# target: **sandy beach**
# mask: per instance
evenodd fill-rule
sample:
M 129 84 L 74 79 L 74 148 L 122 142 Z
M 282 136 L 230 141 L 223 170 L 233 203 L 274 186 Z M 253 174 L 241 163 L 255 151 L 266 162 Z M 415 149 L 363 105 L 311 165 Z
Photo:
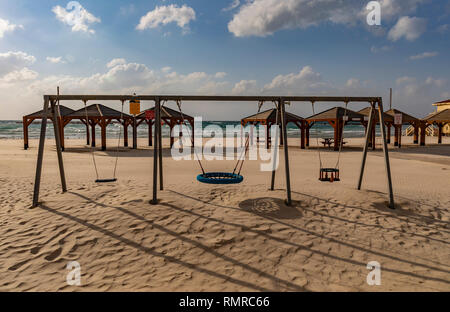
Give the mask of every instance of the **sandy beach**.
M 425 147 L 412 146 L 412 137 L 404 137 L 403 149 L 390 149 L 392 173 L 397 210 L 387 209 L 387 187 L 382 150 L 370 151 L 362 192 L 356 189 L 362 153 L 362 139 L 350 139 L 341 156 L 341 183 L 322 183 L 318 181 L 318 159 L 316 149 L 299 150 L 297 139 L 290 139 L 290 161 L 292 176 L 293 206 L 285 206 L 283 152 L 276 178 L 276 191 L 269 191 L 271 173 L 259 171 L 260 161 L 246 161 L 243 171 L 244 183 L 233 186 L 213 186 L 198 183 L 195 178 L 199 171 L 195 161 L 174 161 L 168 148 L 164 150 L 164 176 L 165 190 L 159 193 L 161 204 L 150 206 L 152 179 L 152 148 L 145 147 L 146 139 L 139 139 L 139 150 L 120 148 L 118 183 L 98 185 L 94 183 L 95 175 L 89 150 L 83 147 L 84 140 L 66 140 L 66 151 L 63 155 L 69 192 L 61 195 L 54 140 L 47 140 L 44 158 L 40 207 L 31 209 L 31 205 L 38 141 L 30 140 L 30 150 L 24 152 L 21 140 L 0 140 L 0 236 L 0 291 L 427 291 L 450 291 L 450 138 L 446 138 L 440 147 L 429 137 Z M 100 176 L 111 177 L 114 164 L 114 149 L 96 153 Z M 67 263 L 77 261 L 81 266 L 81 286 L 71 286 L 66 283 Z M 369 271 L 366 264 L 375 260 L 381 264 L 381 286 L 369 286 L 366 281 Z M 231 171 L 235 165 L 233 161 L 204 162 L 207 171 Z M 321 155 L 325 163 L 334 165 L 338 154 L 324 149 Z M 114 146 L 115 140 L 110 140 L 107 146 Z

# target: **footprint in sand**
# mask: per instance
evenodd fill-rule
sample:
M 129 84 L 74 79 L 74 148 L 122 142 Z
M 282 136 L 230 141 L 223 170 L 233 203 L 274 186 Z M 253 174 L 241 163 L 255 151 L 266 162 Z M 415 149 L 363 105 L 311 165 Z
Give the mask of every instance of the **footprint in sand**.
M 59 248 L 55 250 L 45 257 L 45 260 L 49 261 L 53 261 L 58 257 L 60 256 L 62 252 L 62 248 Z
M 14 265 L 8 268 L 8 270 L 13 271 L 15 271 L 21 267 L 29 261 L 28 259 L 26 260 L 25 260 Z
M 37 246 L 38 247 L 32 247 L 34 248 L 30 249 L 31 254 L 35 255 L 36 254 L 40 251 L 41 247 Z

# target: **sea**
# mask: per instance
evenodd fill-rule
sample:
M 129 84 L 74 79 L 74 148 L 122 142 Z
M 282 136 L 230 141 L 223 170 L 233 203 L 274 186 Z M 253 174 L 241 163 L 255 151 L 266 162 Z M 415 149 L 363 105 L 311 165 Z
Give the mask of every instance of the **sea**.
M 23 130 L 22 121 L 8 120 L 0 121 L 0 139 L 23 139 Z M 64 135 L 66 139 L 81 139 L 85 138 L 86 132 L 86 126 L 78 122 L 72 122 L 65 127 Z M 334 129 L 327 123 L 313 125 L 310 131 L 310 137 L 315 138 L 333 138 Z M 226 135 L 227 133 L 227 125 L 237 126 L 241 125 L 239 121 L 203 121 L 204 137 L 211 137 L 211 125 L 219 126 Z M 364 127 L 359 124 L 350 124 L 345 126 L 344 131 L 344 137 L 353 138 L 364 137 Z M 117 138 L 121 131 L 123 136 L 123 127 L 117 123 L 112 123 L 107 128 L 107 138 Z M 39 138 L 41 126 L 40 121 L 34 121 L 29 127 L 29 138 L 34 139 Z M 288 124 L 288 137 L 300 137 L 300 131 L 294 124 Z M 145 124 L 138 127 L 138 138 L 144 138 L 148 137 L 148 126 Z M 50 121 L 47 126 L 47 138 L 53 138 L 54 134 L 52 123 Z M 168 126 L 163 126 L 162 131 L 163 137 L 169 137 L 170 131 Z M 100 138 L 100 128 L 96 126 L 96 135 Z M 129 126 L 128 131 L 130 138 L 132 134 L 132 128 Z M 379 134 L 379 128 L 375 131 Z

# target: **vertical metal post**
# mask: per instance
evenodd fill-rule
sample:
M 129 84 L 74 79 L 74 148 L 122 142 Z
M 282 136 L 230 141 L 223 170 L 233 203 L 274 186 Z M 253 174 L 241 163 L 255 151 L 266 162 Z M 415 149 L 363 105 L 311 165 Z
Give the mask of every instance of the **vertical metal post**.
M 55 135 L 56 147 L 57 155 L 61 181 L 62 191 L 63 193 L 67 192 L 67 188 L 66 183 L 64 167 L 62 154 L 62 150 L 60 134 L 60 118 L 58 118 L 57 110 L 56 106 L 55 101 L 51 101 L 51 106 L 53 117 L 54 137 Z
M 38 206 L 39 200 L 40 183 L 41 179 L 42 167 L 43 158 L 45 143 L 46 132 L 47 122 L 48 107 L 49 103 L 49 97 L 45 96 L 44 98 L 43 115 L 41 124 L 41 128 L 38 153 L 36 171 L 34 189 L 33 199 L 33 203 L 32 207 Z
M 372 127 L 374 119 L 374 105 L 375 105 L 372 101 L 371 105 L 371 109 L 370 109 L 368 125 L 366 131 L 365 142 L 363 152 L 362 162 L 361 166 L 359 179 L 357 187 L 358 190 L 361 190 L 362 183 L 364 172 L 366 162 L 367 154 L 371 132 Z
M 163 148 L 162 143 L 162 131 L 161 112 L 161 105 L 158 106 L 159 111 L 158 120 L 159 128 L 158 138 L 159 142 L 158 146 L 159 158 L 159 170 L 160 186 L 160 190 L 162 190 L 164 189 L 163 182 L 163 161 L 162 152 Z
M 275 148 L 274 158 L 273 160 L 274 164 L 276 164 L 279 151 L 279 138 L 281 134 L 280 135 L 279 131 L 281 127 L 279 127 L 279 116 L 278 112 L 279 108 L 277 106 L 276 111 L 277 109 L 276 120 L 276 124 L 275 122 L 277 129 L 276 134 L 274 140 L 274 144 L 272 145 L 271 143 L 271 149 Z M 276 172 L 276 168 L 273 168 L 271 180 L 271 189 L 269 190 L 274 191 Z
M 159 144 L 158 133 L 159 135 L 158 122 L 160 111 L 160 101 L 158 97 L 155 101 L 155 129 L 154 136 L 153 161 L 154 159 L 153 168 L 153 197 L 150 203 L 155 206 L 158 202 L 157 197 L 157 187 L 158 181 L 157 183 L 158 171 L 158 157 L 159 153 L 158 152 Z M 160 127 L 160 122 L 159 125 Z
M 379 116 L 383 146 L 383 150 L 384 154 L 386 171 L 388 183 L 389 191 L 389 208 L 394 209 L 395 209 L 394 200 L 392 181 L 389 157 L 388 148 L 386 138 L 386 134 L 384 124 L 383 108 L 382 99 L 380 98 L 378 102 Z
M 287 126 L 287 122 L 285 110 L 285 101 L 281 97 L 280 102 L 281 114 L 282 126 L 282 130 L 284 145 L 285 168 L 286 180 L 286 184 L 287 198 L 286 203 L 289 207 L 291 204 L 291 196 L 290 175 L 289 160 L 288 147 Z

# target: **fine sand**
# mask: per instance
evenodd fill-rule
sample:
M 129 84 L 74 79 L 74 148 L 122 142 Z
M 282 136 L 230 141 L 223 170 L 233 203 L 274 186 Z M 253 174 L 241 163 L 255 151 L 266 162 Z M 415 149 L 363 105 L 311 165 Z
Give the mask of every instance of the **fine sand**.
M 387 182 L 382 150 L 370 151 L 362 191 L 357 191 L 356 186 L 361 160 L 362 139 L 350 139 L 341 156 L 341 183 L 322 183 L 318 181 L 318 154 L 316 149 L 300 150 L 297 139 L 290 139 L 290 158 L 293 206 L 285 206 L 285 178 L 282 151 L 280 165 L 276 177 L 276 191 L 270 191 L 270 172 L 260 172 L 260 161 L 245 161 L 243 172 L 245 179 L 241 185 L 213 186 L 198 183 L 195 178 L 199 171 L 196 161 L 174 161 L 168 148 L 164 149 L 164 191 L 158 193 L 160 204 L 153 206 L 149 204 L 152 192 L 153 151 L 145 145 L 146 139 L 139 140 L 140 151 L 121 148 L 116 183 L 99 185 L 94 183 L 95 177 L 91 156 L 81 140 L 66 140 L 67 151 L 63 154 L 69 192 L 63 195 L 61 191 L 54 140 L 46 140 L 41 192 L 41 206 L 31 210 L 31 205 L 38 141 L 30 140 L 30 150 L 24 151 L 20 140 L 0 140 L 0 291 L 359 291 L 450 291 L 450 138 L 444 138 L 444 145 L 436 146 L 434 138 L 426 138 L 432 145 L 424 147 L 412 146 L 411 138 L 403 138 L 404 149 L 390 149 L 392 174 L 397 210 L 387 209 Z M 101 177 L 111 177 L 114 165 L 114 139 L 108 142 L 111 151 L 95 153 Z M 67 263 L 77 261 L 81 266 L 81 286 L 71 286 L 66 283 Z M 365 280 L 368 274 L 367 263 L 377 261 L 381 266 L 381 286 L 369 286 Z M 232 171 L 235 161 L 204 161 L 206 171 Z M 334 166 L 338 153 L 323 150 L 322 157 L 326 166 Z

